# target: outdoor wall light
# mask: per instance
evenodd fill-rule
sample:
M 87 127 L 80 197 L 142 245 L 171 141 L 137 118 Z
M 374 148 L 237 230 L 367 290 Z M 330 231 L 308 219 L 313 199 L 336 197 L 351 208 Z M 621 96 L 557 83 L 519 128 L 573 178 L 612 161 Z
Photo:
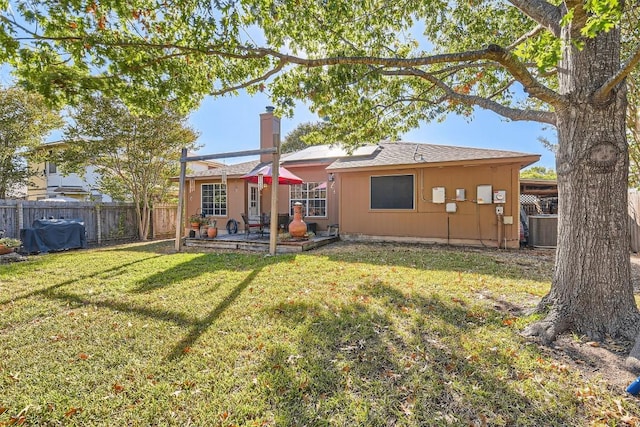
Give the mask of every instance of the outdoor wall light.
M 328 181 L 331 182 L 333 182 L 335 178 L 334 177 L 334 173 L 329 173 L 328 177 Z

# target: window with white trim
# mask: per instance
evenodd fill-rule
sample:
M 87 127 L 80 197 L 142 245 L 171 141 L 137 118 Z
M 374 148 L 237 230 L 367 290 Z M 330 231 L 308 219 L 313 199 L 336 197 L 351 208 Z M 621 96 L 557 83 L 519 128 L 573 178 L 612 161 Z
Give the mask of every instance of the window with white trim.
M 293 207 L 294 203 L 299 202 L 303 204 L 302 213 L 304 217 L 327 217 L 327 182 L 306 182 L 302 184 L 290 186 L 290 215 L 293 215 Z
M 202 196 L 201 211 L 204 216 L 227 216 L 227 185 L 220 183 L 216 183 L 214 184 L 202 184 Z

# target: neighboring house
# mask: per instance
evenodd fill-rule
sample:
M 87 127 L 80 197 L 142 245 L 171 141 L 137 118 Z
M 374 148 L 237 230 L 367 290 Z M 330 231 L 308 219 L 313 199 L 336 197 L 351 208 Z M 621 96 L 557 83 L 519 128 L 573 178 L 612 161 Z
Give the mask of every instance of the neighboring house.
M 93 200 L 107 202 L 113 201 L 109 196 L 101 193 L 96 189 L 96 184 L 99 176 L 95 171 L 95 167 L 87 167 L 84 177 L 74 173 L 66 174 L 53 162 L 44 162 L 32 166 L 39 173 L 31 178 L 27 193 L 27 200 L 38 200 L 54 198 L 65 198 L 76 199 L 82 201 L 88 201 Z M 63 143 L 49 143 L 58 145 Z
M 29 186 L 27 190 L 27 200 L 38 200 L 54 198 L 59 198 L 76 199 L 82 201 L 92 201 L 111 202 L 112 198 L 108 195 L 101 193 L 98 189 L 99 174 L 94 166 L 88 166 L 85 171 L 84 176 L 75 173 L 65 174 L 54 162 L 43 162 L 33 166 L 38 173 L 37 175 L 31 178 Z M 203 161 L 189 163 L 189 169 L 195 172 L 199 172 L 224 165 L 218 162 Z M 42 149 L 50 150 L 54 148 L 58 148 L 67 142 L 53 142 L 51 143 L 43 144 Z
M 401 142 L 382 142 L 376 145 L 363 146 L 349 155 L 342 150 L 329 146 L 313 146 L 281 157 L 281 165 L 304 180 L 302 185 L 278 186 L 278 213 L 292 215 L 293 202 L 302 202 L 305 223 L 315 223 L 317 231 L 325 231 L 330 225 L 339 224 L 341 238 L 398 241 L 416 241 L 487 246 L 519 247 L 519 173 L 521 169 L 538 161 L 540 155 L 508 151 Z M 251 217 L 270 210 L 271 186 L 259 190 L 257 184 L 246 183 L 242 176 L 271 162 L 271 155 L 262 155 L 260 159 L 190 174 L 186 178 L 185 198 L 186 216 L 199 213 L 216 217 L 221 225 L 234 218 L 242 227 L 241 213 L 248 213 Z M 261 148 L 273 147 L 273 133 L 279 133 L 280 120 L 268 110 L 260 115 Z

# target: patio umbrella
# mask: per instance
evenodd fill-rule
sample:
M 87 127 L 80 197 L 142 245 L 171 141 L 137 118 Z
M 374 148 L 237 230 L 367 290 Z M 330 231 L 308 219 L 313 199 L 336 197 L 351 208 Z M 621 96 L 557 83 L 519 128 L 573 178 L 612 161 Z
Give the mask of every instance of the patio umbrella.
M 268 164 L 241 177 L 251 183 L 258 183 L 258 176 L 262 174 L 264 184 L 268 185 L 272 184 L 272 165 Z M 280 165 L 278 174 L 279 176 L 278 181 L 279 185 L 289 185 L 302 184 L 303 180 L 285 168 Z
M 325 182 L 327 181 L 323 182 L 313 189 L 314 190 L 328 189 L 327 188 L 327 182 Z

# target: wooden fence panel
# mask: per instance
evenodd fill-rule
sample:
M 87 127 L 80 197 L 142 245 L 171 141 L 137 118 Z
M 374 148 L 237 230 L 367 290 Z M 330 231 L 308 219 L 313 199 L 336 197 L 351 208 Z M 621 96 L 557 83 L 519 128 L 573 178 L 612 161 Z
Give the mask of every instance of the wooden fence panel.
M 628 197 L 629 230 L 630 234 L 630 250 L 636 253 L 640 252 L 640 194 L 637 189 L 629 190 Z
M 17 201 L 10 201 L 11 203 L 3 204 L 1 199 L 0 202 L 0 230 L 3 230 L 6 237 L 19 238 L 18 218 Z
M 154 206 L 152 216 L 152 238 L 155 239 L 175 237 L 177 216 L 177 205 L 173 204 L 158 204 Z
M 127 203 L 59 202 L 50 202 L 11 200 L 0 200 L 0 230 L 4 230 L 7 237 L 19 238 L 20 228 L 29 228 L 35 219 L 81 219 L 84 223 L 87 236 L 87 242 L 92 245 L 137 240 L 138 236 L 138 229 L 134 204 Z M 157 238 L 173 237 L 175 233 L 175 224 L 177 213 L 177 206 L 163 204 L 154 209 L 154 215 L 151 220 L 157 222 L 151 226 Z
M 101 226 L 100 235 L 101 242 L 110 242 L 138 240 L 138 232 L 135 208 L 131 203 L 126 205 L 113 203 L 100 204 Z M 96 230 L 96 237 L 98 234 L 98 230 Z

